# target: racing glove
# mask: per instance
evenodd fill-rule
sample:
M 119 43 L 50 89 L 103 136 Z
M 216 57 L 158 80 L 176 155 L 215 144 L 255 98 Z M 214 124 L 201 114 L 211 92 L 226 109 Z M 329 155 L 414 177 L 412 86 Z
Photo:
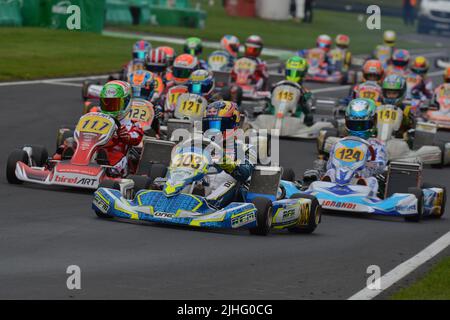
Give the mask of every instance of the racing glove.
M 229 174 L 232 174 L 235 170 L 237 166 L 237 165 L 229 156 L 225 155 L 222 160 L 219 164 L 219 167 L 223 170 Z
M 131 136 L 126 127 L 122 125 L 119 130 L 118 132 L 119 140 L 125 143 L 126 144 L 130 144 L 131 140 Z

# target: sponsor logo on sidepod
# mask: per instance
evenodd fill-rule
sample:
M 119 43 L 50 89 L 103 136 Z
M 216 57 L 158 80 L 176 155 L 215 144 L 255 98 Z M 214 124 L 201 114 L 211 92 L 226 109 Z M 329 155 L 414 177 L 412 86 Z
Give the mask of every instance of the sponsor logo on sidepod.
M 57 175 L 54 181 L 57 183 L 75 185 L 90 186 L 94 186 L 97 181 L 97 179 L 85 178 L 80 178 L 76 177 L 72 178 Z

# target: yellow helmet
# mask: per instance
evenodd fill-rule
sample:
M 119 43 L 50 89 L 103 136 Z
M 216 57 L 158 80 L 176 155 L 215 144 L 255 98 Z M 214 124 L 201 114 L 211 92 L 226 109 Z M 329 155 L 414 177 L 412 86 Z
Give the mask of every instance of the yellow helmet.
M 390 46 L 394 46 L 396 41 L 396 32 L 391 30 L 386 30 L 384 33 L 383 38 L 385 43 Z

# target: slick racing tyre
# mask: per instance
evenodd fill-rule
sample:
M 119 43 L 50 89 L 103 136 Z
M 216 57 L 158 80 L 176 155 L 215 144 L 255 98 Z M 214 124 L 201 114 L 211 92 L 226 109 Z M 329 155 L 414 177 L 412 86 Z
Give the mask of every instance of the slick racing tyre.
M 133 194 L 135 195 L 140 191 L 149 189 L 151 184 L 152 180 L 146 176 L 134 175 L 130 175 L 126 178 L 132 180 L 133 180 L 134 184 L 133 190 Z
M 424 205 L 423 192 L 420 188 L 412 187 L 413 188 L 408 188 L 408 193 L 415 195 L 418 201 L 417 202 L 417 208 L 418 214 L 414 215 L 406 216 L 404 217 L 405 221 L 412 222 L 418 222 L 422 219 L 423 215 L 423 209 Z
M 22 162 L 26 164 L 30 163 L 29 162 L 29 158 L 28 155 L 24 150 L 20 149 L 15 149 L 9 156 L 7 162 L 7 166 L 6 171 L 7 181 L 11 184 L 21 184 L 24 182 L 20 180 L 19 180 L 16 175 L 15 173 L 17 162 L 21 161 Z
M 433 184 L 424 182 L 422 185 L 422 188 L 440 188 L 444 189 L 442 202 L 440 211 L 437 215 L 433 216 L 439 219 L 444 215 L 445 211 L 447 195 L 446 187 L 442 185 L 437 184 Z
M 158 178 L 164 178 L 167 174 L 167 167 L 161 164 L 152 164 L 149 169 L 147 175 L 150 180 L 150 183 L 153 183 L 154 180 Z
M 256 214 L 256 218 L 257 226 L 254 228 L 249 228 L 249 232 L 254 235 L 259 235 L 266 236 L 270 231 L 272 223 L 272 203 L 269 199 L 261 197 L 256 197 L 252 202 L 255 206 L 257 210 Z
M 39 145 L 28 145 L 24 147 L 28 147 L 32 149 L 31 153 L 32 163 L 38 167 L 43 167 L 48 161 L 48 153 L 47 149 L 43 146 Z
M 297 225 L 294 227 L 287 229 L 291 232 L 296 233 L 309 234 L 313 232 L 321 221 L 321 208 L 317 198 L 311 195 L 305 194 L 295 194 L 290 197 L 290 199 L 297 199 L 302 198 L 311 200 L 311 205 L 308 217 L 307 224 L 303 225 Z
M 292 168 L 283 168 L 283 171 L 281 180 L 292 182 L 295 182 L 295 173 Z
M 120 185 L 117 181 L 109 180 L 104 180 L 104 181 L 100 183 L 99 188 L 103 188 L 116 190 L 120 191 Z M 114 217 L 98 211 L 95 211 L 96 215 L 100 218 L 105 219 L 111 219 Z

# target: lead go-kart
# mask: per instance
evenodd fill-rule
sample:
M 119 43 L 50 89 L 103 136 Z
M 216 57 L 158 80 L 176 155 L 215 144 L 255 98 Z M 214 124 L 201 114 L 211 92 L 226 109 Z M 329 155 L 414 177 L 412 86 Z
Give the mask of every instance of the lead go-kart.
M 361 175 L 361 171 L 367 167 L 367 159 L 374 159 L 373 151 L 365 140 L 355 137 L 348 137 L 340 140 L 336 145 L 334 154 L 330 156 L 331 165 L 330 176 L 317 174 L 314 180 L 313 175 L 309 175 L 309 183 L 305 192 L 316 197 L 324 210 L 357 213 L 363 213 L 383 216 L 402 217 L 408 221 L 418 221 L 425 216 L 441 218 L 444 213 L 446 198 L 446 187 L 422 183 L 422 168 L 421 164 L 394 162 L 389 163 L 386 175 L 376 178 L 379 182 L 378 190 L 374 190 Z
M 208 194 L 207 190 L 213 177 L 221 173 L 212 150 L 220 150 L 220 147 L 209 140 L 202 140 L 202 147 L 185 144 L 176 148 L 169 166 L 167 176 L 161 168 L 154 163 L 150 171 L 155 170 L 161 174 L 160 178 L 153 179 L 152 190 L 145 189 L 133 194 L 132 190 L 135 183 L 131 180 L 123 180 L 122 184 L 110 182 L 108 188 L 101 188 L 95 192 L 92 207 L 98 217 L 105 218 L 117 218 L 167 224 L 216 229 L 248 229 L 252 234 L 265 235 L 272 229 L 285 229 L 299 233 L 312 233 L 321 221 L 320 207 L 314 196 L 302 194 L 294 182 L 280 180 L 283 170 L 278 167 L 256 167 L 248 184 L 241 185 L 235 181 L 225 181 Z
M 45 147 L 29 145 L 16 149 L 8 156 L 6 172 L 8 182 L 12 184 L 19 184 L 27 182 L 45 185 L 54 185 L 87 189 L 97 189 L 101 183 L 108 180 L 117 181 L 122 178 L 121 174 L 108 164 L 105 153 L 100 152 L 101 147 L 108 143 L 120 126 L 116 120 L 107 115 L 99 113 L 90 113 L 81 117 L 73 133 L 73 148 L 68 148 L 63 152 L 61 160 L 54 160 L 48 157 L 48 153 Z M 127 160 L 131 163 L 132 152 L 130 151 Z
M 405 139 L 396 137 L 395 134 L 399 129 L 401 125 L 403 117 L 403 111 L 394 105 L 382 105 L 377 108 L 377 138 L 385 143 L 387 151 L 388 161 L 404 162 L 408 162 L 412 163 L 419 162 L 423 164 L 439 167 L 450 164 L 450 144 L 446 143 L 441 133 L 437 131 L 437 126 L 431 123 L 417 122 L 415 130 L 413 144 L 411 149 L 410 145 Z M 340 139 L 337 131 L 333 129 L 326 129 L 321 131 L 317 143 L 319 153 L 328 154 L 336 142 Z
M 293 116 L 297 111 L 297 107 L 302 94 L 301 88 L 299 84 L 287 81 L 281 81 L 274 89 L 272 93 L 270 102 L 274 110 L 273 114 L 262 114 L 257 116 L 255 120 L 248 123 L 251 128 L 259 130 L 264 128 L 270 132 L 274 129 L 280 137 L 285 137 L 305 139 L 313 139 L 317 138 L 321 130 L 328 128 L 334 128 L 332 121 L 336 116 L 337 112 L 337 104 L 332 103 L 327 105 L 317 104 L 314 109 L 315 113 L 308 115 L 312 118 L 306 121 L 304 113 L 299 117 Z M 319 106 L 326 109 L 326 112 L 319 111 Z M 328 113 L 332 116 L 327 119 L 323 116 Z

